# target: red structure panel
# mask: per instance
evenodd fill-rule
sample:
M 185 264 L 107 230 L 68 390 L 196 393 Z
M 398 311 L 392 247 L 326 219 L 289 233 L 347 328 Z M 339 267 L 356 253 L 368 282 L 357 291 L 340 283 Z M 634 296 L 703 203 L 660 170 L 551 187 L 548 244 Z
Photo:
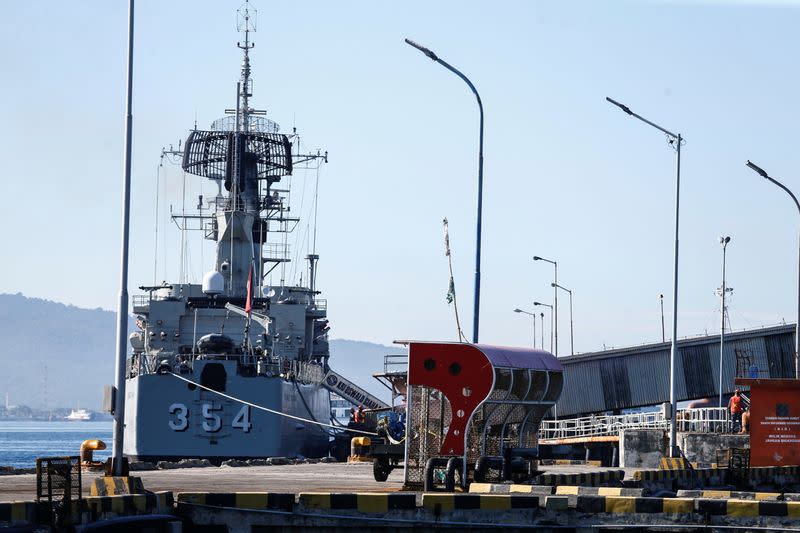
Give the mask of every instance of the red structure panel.
M 465 433 L 468 421 L 476 409 L 487 397 L 491 391 L 494 380 L 494 367 L 484 353 L 473 345 L 467 344 L 411 343 L 409 353 L 409 368 L 408 381 L 409 385 L 420 385 L 430 387 L 441 391 L 449 402 L 452 410 L 452 420 L 440 451 L 441 455 L 464 455 Z
M 751 407 L 750 412 L 750 466 L 775 466 L 800 465 L 800 380 L 778 379 L 737 379 L 735 383 L 750 386 Z

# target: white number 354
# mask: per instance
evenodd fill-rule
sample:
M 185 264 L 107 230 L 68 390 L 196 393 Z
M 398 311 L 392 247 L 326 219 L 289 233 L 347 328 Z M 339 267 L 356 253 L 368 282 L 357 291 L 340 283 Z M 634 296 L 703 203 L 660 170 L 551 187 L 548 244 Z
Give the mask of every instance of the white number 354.
M 223 425 L 222 415 L 217 413 L 222 410 L 221 406 L 210 403 L 203 403 L 201 409 L 202 419 L 202 428 L 205 432 L 212 433 L 219 432 Z M 182 403 L 174 403 L 169 406 L 168 413 L 173 416 L 168 423 L 171 430 L 178 431 L 183 431 L 188 428 L 190 413 L 186 405 Z M 234 418 L 231 424 L 232 428 L 240 429 L 245 433 L 249 432 L 252 426 L 250 419 L 250 407 L 247 405 L 243 405 Z

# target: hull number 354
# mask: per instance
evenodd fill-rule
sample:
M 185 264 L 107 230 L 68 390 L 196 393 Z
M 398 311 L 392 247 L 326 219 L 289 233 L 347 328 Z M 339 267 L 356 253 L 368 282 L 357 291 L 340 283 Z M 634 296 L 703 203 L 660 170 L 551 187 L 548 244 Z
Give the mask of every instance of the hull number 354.
M 202 428 L 205 432 L 212 433 L 219 432 L 223 425 L 222 415 L 222 406 L 211 403 L 201 403 Z M 186 405 L 182 403 L 174 403 L 169 406 L 169 414 L 173 416 L 169 421 L 169 427 L 175 431 L 184 431 L 188 428 L 190 413 Z M 234 418 L 231 424 L 232 428 L 240 429 L 245 433 L 249 432 L 252 426 L 250 419 L 250 407 L 247 405 L 243 405 Z

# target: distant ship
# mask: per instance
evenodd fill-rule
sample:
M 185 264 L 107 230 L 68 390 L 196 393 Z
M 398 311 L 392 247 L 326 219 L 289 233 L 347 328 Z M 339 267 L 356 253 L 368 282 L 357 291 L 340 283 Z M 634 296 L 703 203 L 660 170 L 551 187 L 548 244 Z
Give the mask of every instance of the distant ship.
M 65 420 L 72 421 L 91 421 L 93 418 L 93 413 L 85 409 L 72 409 L 70 414 L 65 417 Z

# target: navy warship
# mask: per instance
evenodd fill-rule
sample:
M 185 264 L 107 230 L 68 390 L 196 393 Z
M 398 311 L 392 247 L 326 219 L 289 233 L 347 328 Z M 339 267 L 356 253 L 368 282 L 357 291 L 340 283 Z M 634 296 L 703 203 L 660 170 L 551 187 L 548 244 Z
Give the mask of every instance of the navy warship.
M 217 196 L 198 200 L 197 212 L 172 214 L 179 227 L 197 229 L 216 244 L 215 263 L 199 284 L 186 281 L 139 287 L 144 293 L 134 297 L 133 310 L 139 330 L 130 334 L 132 354 L 127 367 L 124 452 L 130 459 L 147 461 L 204 458 L 217 462 L 227 459 L 284 456 L 318 457 L 328 454 L 331 420 L 330 385 L 338 375 L 329 373 L 328 323 L 325 303 L 315 285 L 318 254 L 307 254 L 306 283 L 268 285 L 270 271 L 289 261 L 284 236 L 298 226 L 299 218 L 291 215 L 287 189 L 280 181 L 300 165 L 327 163 L 327 153 L 302 154 L 297 133 L 286 134 L 262 111 L 251 108 L 252 87 L 250 58 L 256 11 L 246 4 L 237 12 L 244 41 L 237 43 L 243 55 L 235 109 L 230 109 L 207 130 L 192 130 L 178 156 L 184 172 L 216 183 Z

